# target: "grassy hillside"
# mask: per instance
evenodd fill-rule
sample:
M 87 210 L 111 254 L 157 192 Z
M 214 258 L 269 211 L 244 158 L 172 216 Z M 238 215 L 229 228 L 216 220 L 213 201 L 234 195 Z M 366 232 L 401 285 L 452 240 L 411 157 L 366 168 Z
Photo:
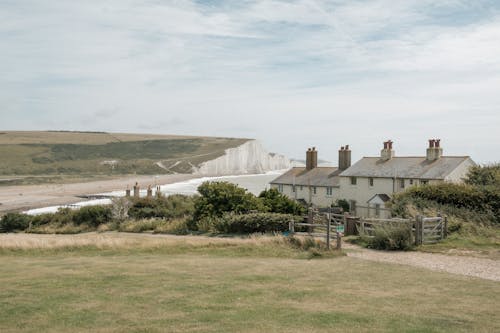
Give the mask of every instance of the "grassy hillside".
M 52 132 L 0 132 L 0 176 L 30 175 L 41 176 L 67 175 L 72 176 L 139 174 L 154 174 L 189 173 L 193 166 L 197 166 L 202 162 L 216 158 L 224 154 L 224 150 L 241 145 L 249 139 L 160 135 L 110 133 L 98 132 Z M 4 184 L 19 182 L 19 178 L 0 182 Z
M 79 332 L 86 331 L 109 332 L 472 332 L 498 332 L 500 328 L 498 309 L 500 305 L 500 290 L 498 282 L 465 277 L 399 265 L 393 265 L 337 256 L 311 260 L 302 259 L 298 252 L 270 240 L 199 238 L 163 238 L 131 235 L 90 234 L 78 236 L 57 236 L 4 235 L 0 242 L 0 332 Z

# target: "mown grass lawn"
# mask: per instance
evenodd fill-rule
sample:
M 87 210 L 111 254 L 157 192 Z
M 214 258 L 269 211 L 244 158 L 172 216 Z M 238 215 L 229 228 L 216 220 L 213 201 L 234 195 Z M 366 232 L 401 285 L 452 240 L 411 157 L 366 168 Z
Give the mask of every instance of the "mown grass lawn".
M 84 331 L 107 332 L 415 332 L 500 332 L 500 283 L 496 282 L 428 271 L 407 266 L 383 264 L 336 256 L 312 260 L 302 259 L 293 251 L 275 251 L 258 243 L 251 245 L 262 249 L 254 251 L 248 248 L 249 244 L 223 243 L 212 245 L 197 245 L 187 246 L 164 245 L 150 248 L 96 249 L 86 247 L 61 250 L 0 251 L 0 332 L 75 332 Z

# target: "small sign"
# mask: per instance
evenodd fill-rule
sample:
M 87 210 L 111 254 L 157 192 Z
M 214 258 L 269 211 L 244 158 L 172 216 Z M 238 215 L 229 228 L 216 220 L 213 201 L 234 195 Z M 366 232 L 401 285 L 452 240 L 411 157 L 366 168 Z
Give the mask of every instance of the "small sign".
M 336 232 L 343 233 L 344 233 L 344 225 L 337 225 L 336 228 Z

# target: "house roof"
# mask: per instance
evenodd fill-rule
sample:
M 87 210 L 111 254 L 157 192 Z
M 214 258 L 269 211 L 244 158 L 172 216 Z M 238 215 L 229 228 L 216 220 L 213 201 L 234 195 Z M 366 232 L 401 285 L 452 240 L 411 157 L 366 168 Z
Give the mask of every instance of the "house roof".
M 443 179 L 470 157 L 466 156 L 443 156 L 435 161 L 429 161 L 424 157 L 394 157 L 386 161 L 382 160 L 378 157 L 364 157 L 340 174 L 340 176 L 355 177 L 394 178 L 392 177 L 402 178 L 425 179 Z
M 294 167 L 282 175 L 270 182 L 272 184 L 300 185 L 305 186 L 331 186 L 335 187 L 339 186 L 339 175 L 341 171 L 334 167 L 319 167 L 308 170 L 304 167 Z
M 370 198 L 367 202 L 371 202 L 374 198 L 379 197 L 384 203 L 389 201 L 391 200 L 389 196 L 386 194 L 375 194 L 374 196 Z

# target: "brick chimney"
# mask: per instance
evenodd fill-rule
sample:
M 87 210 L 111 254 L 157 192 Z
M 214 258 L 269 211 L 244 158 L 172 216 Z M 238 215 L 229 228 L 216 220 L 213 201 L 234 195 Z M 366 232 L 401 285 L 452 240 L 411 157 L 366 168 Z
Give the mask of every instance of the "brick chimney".
M 338 152 L 338 166 L 339 170 L 345 170 L 351 166 L 351 150 L 349 149 L 349 145 L 344 146 L 346 147 L 342 146 Z
M 313 148 L 308 148 L 307 152 L 306 153 L 306 170 L 310 170 L 316 168 L 318 163 L 318 156 L 317 151 L 314 146 Z
M 440 146 L 440 139 L 429 139 L 429 145 L 426 152 L 426 157 L 427 161 L 433 161 L 437 160 L 442 157 L 443 150 Z
M 384 142 L 384 147 L 381 151 L 381 160 L 383 161 L 387 161 L 394 157 L 395 152 L 392 150 L 393 143 L 391 140 L 387 140 L 389 141 Z

